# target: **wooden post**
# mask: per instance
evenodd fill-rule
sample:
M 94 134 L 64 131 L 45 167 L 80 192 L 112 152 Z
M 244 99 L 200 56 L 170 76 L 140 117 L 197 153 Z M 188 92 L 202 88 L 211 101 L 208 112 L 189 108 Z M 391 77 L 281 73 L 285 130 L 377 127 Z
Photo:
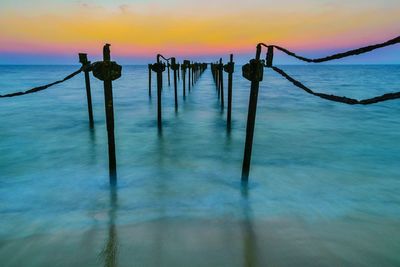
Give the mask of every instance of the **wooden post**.
M 194 67 L 194 63 L 191 64 L 191 68 L 192 82 L 192 86 L 194 86 L 194 70 L 195 72 Z
M 109 164 L 110 180 L 112 184 L 115 183 L 117 173 L 116 170 L 116 158 L 115 147 L 114 124 L 114 116 L 113 101 L 112 80 L 107 78 L 104 82 L 105 107 L 106 113 L 106 118 L 108 138 L 109 160 Z M 105 45 L 103 51 L 103 59 L 106 63 L 110 61 L 110 52 L 109 45 Z
M 162 126 L 162 80 L 162 73 L 165 69 L 165 65 L 164 64 L 160 62 L 160 55 L 157 55 L 157 63 L 153 65 L 154 69 L 152 70 L 155 70 L 157 74 L 157 119 L 158 129 L 161 130 Z
M 223 67 L 222 58 L 220 59 L 219 68 L 219 73 L 220 79 L 219 77 L 220 86 L 221 102 L 221 108 L 223 111 L 224 107 L 224 96 L 223 75 Z
M 89 72 L 91 71 L 88 69 L 90 65 L 90 61 L 88 61 L 87 56 L 88 55 L 84 53 L 80 53 L 79 56 L 80 62 L 84 68 L 84 73 L 86 90 L 87 98 L 88 112 L 90 129 L 94 127 L 93 111 L 92 106 L 92 104 L 91 89 Z
M 221 84 L 219 80 L 220 76 L 219 78 L 219 65 L 218 60 L 216 64 L 216 68 L 215 72 L 217 77 L 217 83 L 216 83 L 218 94 L 218 99 L 222 98 L 221 97 Z
M 161 71 L 161 93 L 163 89 L 163 75 Z M 160 60 L 160 64 L 162 64 L 164 69 L 166 69 L 166 67 L 165 63 L 161 63 L 161 62 Z
M 229 131 L 231 128 L 231 120 L 232 102 L 232 93 L 233 75 L 234 69 L 233 54 L 231 54 L 230 57 L 230 62 L 225 66 L 225 70 L 228 74 L 228 94 L 227 121 L 227 127 Z
M 168 86 L 170 86 L 170 64 L 171 63 L 167 62 L 167 67 L 168 71 L 167 69 L 168 73 Z
M 148 81 L 149 85 L 149 97 L 151 97 L 151 64 L 148 64 L 148 73 L 149 77 Z
M 251 85 L 249 102 L 247 123 L 246 132 L 246 137 L 242 170 L 242 181 L 247 182 L 248 180 L 250 168 L 251 157 L 253 141 L 255 123 L 257 104 L 258 97 L 259 83 L 263 78 L 263 67 L 260 61 L 261 45 L 257 45 L 256 57 L 247 64 L 243 66 L 243 76 L 247 79 L 251 81 Z
M 190 93 L 191 90 L 191 66 L 189 61 L 187 65 L 188 73 L 188 89 Z
M 171 66 L 173 70 L 174 80 L 174 89 L 175 107 L 176 112 L 178 109 L 178 105 L 177 88 L 177 70 L 179 70 L 179 65 L 176 64 L 176 60 L 175 58 L 171 58 Z
M 186 68 L 185 64 L 184 62 L 181 66 L 182 76 L 183 97 L 185 100 L 186 94 Z
M 108 140 L 109 165 L 110 183 L 115 184 L 117 179 L 116 160 L 115 146 L 114 127 L 114 117 L 113 100 L 112 81 L 118 79 L 121 75 L 121 71 L 122 67 L 115 62 L 112 62 L 110 58 L 110 45 L 106 44 L 103 49 L 103 61 L 95 63 L 93 67 L 93 75 L 104 82 L 105 109 Z
M 180 68 L 178 68 L 177 73 L 178 77 L 178 81 L 180 81 Z

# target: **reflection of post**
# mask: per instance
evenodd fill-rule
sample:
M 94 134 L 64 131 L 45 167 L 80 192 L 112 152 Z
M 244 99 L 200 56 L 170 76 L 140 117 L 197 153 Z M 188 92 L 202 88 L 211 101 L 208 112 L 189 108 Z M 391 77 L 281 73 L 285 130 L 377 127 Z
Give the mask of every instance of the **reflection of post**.
M 158 152 L 154 159 L 155 159 L 155 165 L 158 166 L 154 177 L 156 180 L 156 187 L 154 191 L 154 197 L 159 200 L 159 204 L 156 213 L 159 218 L 167 218 L 166 209 L 167 205 L 164 200 L 170 191 L 168 188 L 169 183 L 164 178 L 166 172 L 168 172 L 169 165 L 167 160 L 168 156 L 168 143 L 162 135 L 157 139 Z M 168 224 L 163 223 L 159 223 L 154 230 L 155 235 L 152 239 L 156 241 L 153 247 L 151 252 L 154 257 L 154 262 L 151 266 L 165 266 L 165 262 L 163 262 L 164 256 L 164 252 L 166 236 L 165 234 L 168 232 Z
M 258 266 L 257 255 L 257 251 L 256 236 L 254 232 L 252 221 L 251 210 L 249 203 L 248 189 L 247 185 L 243 185 L 241 193 L 242 194 L 243 212 L 243 222 L 242 226 L 243 240 L 243 254 L 244 262 L 243 266 L 247 267 Z
M 89 164 L 91 165 L 96 164 L 97 160 L 96 159 L 97 154 L 96 151 L 96 137 L 95 128 L 93 127 L 94 128 L 90 128 L 89 133 L 89 144 L 90 144 L 89 148 L 90 160 Z
M 118 250 L 118 238 L 116 224 L 116 214 L 118 206 L 117 202 L 118 202 L 117 190 L 115 186 L 111 186 L 110 191 L 110 200 L 109 219 L 108 234 L 108 238 L 106 244 L 101 253 L 104 259 L 104 267 L 116 267 L 118 262 L 117 260 Z

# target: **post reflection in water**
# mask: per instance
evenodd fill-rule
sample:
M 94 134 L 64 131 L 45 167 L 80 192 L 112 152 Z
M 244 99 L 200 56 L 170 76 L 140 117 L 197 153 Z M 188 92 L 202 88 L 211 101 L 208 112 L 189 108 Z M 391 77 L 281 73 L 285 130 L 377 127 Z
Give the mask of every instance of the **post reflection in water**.
M 257 238 L 254 232 L 250 202 L 249 198 L 249 194 L 248 183 L 242 183 L 241 188 L 242 203 L 243 215 L 243 220 L 241 225 L 242 229 L 243 237 L 243 260 L 244 258 L 243 266 L 246 267 L 258 266 L 257 255 Z
M 100 255 L 104 260 L 104 267 L 116 267 L 118 262 L 117 260 L 118 252 L 118 238 L 116 224 L 116 214 L 118 207 L 118 200 L 117 189 L 115 185 L 110 185 L 110 205 L 108 214 L 109 214 L 108 234 L 108 238 L 104 247 Z
M 90 155 L 89 159 L 89 163 L 90 165 L 94 165 L 97 161 L 96 144 L 96 135 L 95 128 L 94 126 L 89 128 L 89 155 Z
M 165 159 L 169 157 L 166 153 L 166 144 L 162 132 L 159 128 L 158 137 L 158 155 L 156 159 L 156 163 L 159 167 L 158 174 L 156 177 L 157 183 L 157 188 L 155 196 L 158 200 L 159 204 L 158 210 L 159 218 L 165 219 L 167 215 L 166 214 L 166 208 L 164 204 L 165 194 L 167 190 L 166 180 L 164 180 L 166 168 Z M 164 233 L 167 229 L 167 225 L 161 223 L 155 230 L 154 236 L 155 244 L 152 252 L 155 256 L 154 262 L 155 266 L 162 266 L 162 263 L 164 255 L 163 246 L 164 248 Z

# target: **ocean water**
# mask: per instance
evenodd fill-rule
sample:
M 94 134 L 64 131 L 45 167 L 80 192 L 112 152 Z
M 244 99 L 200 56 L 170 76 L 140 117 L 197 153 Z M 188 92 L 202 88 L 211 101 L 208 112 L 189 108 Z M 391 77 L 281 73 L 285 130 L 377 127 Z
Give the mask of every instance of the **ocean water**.
M 389 101 L 369 106 L 352 106 L 330 102 L 306 94 L 269 69 L 265 70 L 264 79 L 260 87 L 249 187 L 242 187 L 240 180 L 250 83 L 241 76 L 240 67 L 236 68 L 233 84 L 232 131 L 226 131 L 226 108 L 221 111 L 210 69 L 205 71 L 186 98 L 182 98 L 182 84 L 179 82 L 179 110 L 175 113 L 173 91 L 164 76 L 162 135 L 157 130 L 155 77 L 153 73 L 153 97 L 149 99 L 147 66 L 124 66 L 122 78 L 114 82 L 115 127 L 118 173 L 118 186 L 114 189 L 109 187 L 107 145 L 102 83 L 91 76 L 95 127 L 89 128 L 83 75 L 39 93 L 0 100 L 0 266 L 11 266 L 400 266 L 400 101 Z M 364 66 L 309 65 L 280 67 L 316 91 L 359 98 L 364 98 L 400 90 L 400 65 Z M 27 89 L 59 79 L 76 70 L 78 66 L 0 66 L 0 94 Z

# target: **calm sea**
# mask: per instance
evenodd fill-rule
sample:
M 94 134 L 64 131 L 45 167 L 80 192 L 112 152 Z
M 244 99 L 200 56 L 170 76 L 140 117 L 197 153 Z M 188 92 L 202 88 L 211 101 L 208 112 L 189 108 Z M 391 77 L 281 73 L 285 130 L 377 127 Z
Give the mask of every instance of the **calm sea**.
M 91 76 L 95 125 L 93 131 L 89 128 L 83 75 L 39 93 L 12 98 L 0 99 L 0 266 L 329 266 L 400 266 L 400 101 L 390 101 L 369 106 L 352 106 L 326 101 L 304 93 L 270 70 L 266 69 L 260 89 L 249 188 L 242 189 L 240 180 L 250 82 L 242 78 L 240 68 L 236 68 L 233 84 L 233 125 L 230 134 L 226 129 L 226 109 L 221 111 L 211 73 L 208 68 L 184 100 L 182 96 L 182 84 L 179 82 L 179 111 L 174 110 L 173 88 L 164 76 L 163 105 L 163 133 L 158 135 L 156 116 L 157 101 L 153 74 L 153 97 L 149 99 L 147 66 L 124 66 L 122 78 L 114 82 L 114 95 L 118 177 L 118 189 L 109 191 L 107 141 L 102 83 Z M 317 91 L 358 98 L 364 98 L 400 90 L 400 65 L 360 66 L 323 66 L 281 66 L 287 72 Z M 73 66 L 0 66 L 0 94 L 28 89 L 61 78 L 77 69 Z

